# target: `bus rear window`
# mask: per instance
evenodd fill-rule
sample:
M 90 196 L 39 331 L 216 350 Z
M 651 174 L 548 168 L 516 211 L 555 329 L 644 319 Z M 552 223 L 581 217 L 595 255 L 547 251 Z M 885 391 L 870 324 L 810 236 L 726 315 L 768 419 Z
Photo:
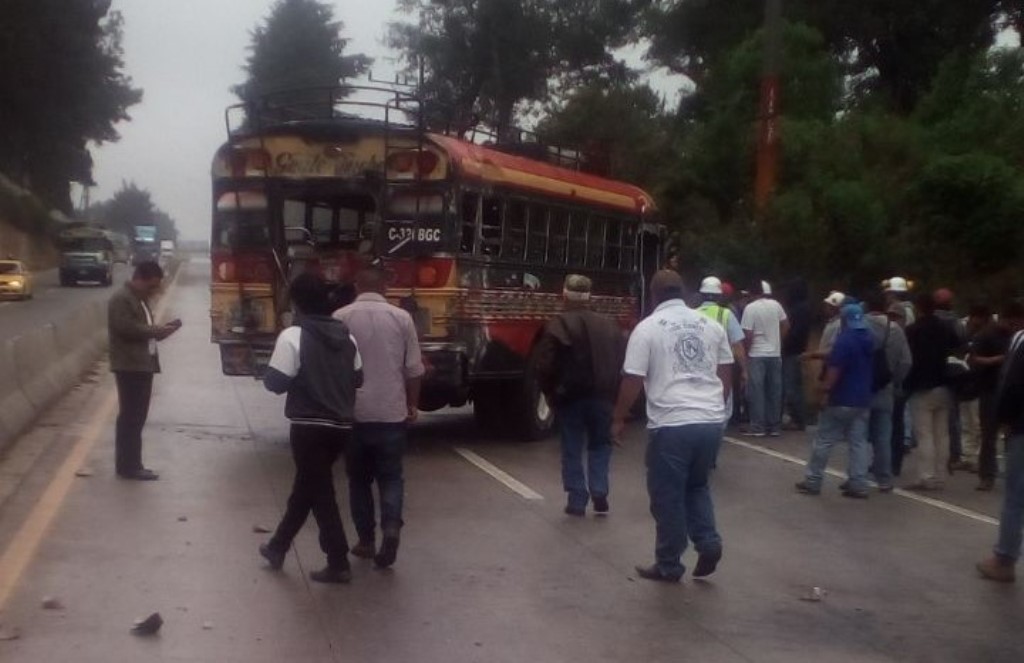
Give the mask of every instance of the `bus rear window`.
M 266 197 L 259 193 L 251 192 L 229 192 L 222 195 L 217 202 L 212 237 L 215 248 L 231 249 L 264 248 L 270 245 L 268 214 Z

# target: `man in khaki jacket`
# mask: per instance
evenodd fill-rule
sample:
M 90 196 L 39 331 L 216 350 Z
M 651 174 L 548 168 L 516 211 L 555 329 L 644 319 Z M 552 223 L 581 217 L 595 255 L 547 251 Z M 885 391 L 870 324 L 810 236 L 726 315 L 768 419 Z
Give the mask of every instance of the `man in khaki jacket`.
M 142 262 L 137 265 L 132 278 L 123 289 L 113 295 L 108 303 L 108 326 L 111 370 L 115 375 L 119 401 L 119 412 L 116 424 L 116 472 L 120 478 L 139 480 L 157 480 L 159 475 L 143 466 L 141 457 L 142 433 L 148 414 L 154 374 L 160 372 L 157 342 L 168 337 L 182 325 L 179 319 L 163 325 L 156 324 L 148 302 L 159 290 L 164 275 L 160 266 L 154 262 Z

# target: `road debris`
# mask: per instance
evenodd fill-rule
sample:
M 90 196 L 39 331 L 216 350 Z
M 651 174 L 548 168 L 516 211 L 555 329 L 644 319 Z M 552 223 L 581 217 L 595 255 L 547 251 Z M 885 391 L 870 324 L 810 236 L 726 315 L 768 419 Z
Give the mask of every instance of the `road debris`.
M 83 467 L 76 471 L 75 474 L 76 477 L 85 478 L 91 477 L 95 474 L 92 469 Z
M 159 631 L 163 624 L 163 619 L 159 613 L 154 613 L 144 619 L 137 620 L 131 630 L 131 632 L 137 635 L 154 635 Z
M 816 586 L 811 588 L 808 592 L 801 596 L 800 595 L 800 600 L 810 602 L 821 602 L 827 594 L 827 591 L 820 587 Z
M 213 630 L 214 626 L 213 622 L 209 621 L 205 621 L 202 625 L 202 629 L 205 630 Z
M 254 533 L 263 534 L 271 533 L 272 530 L 262 525 L 257 524 L 253 526 L 252 530 Z
M 0 641 L 11 641 L 19 639 L 21 636 L 20 630 L 13 627 L 7 627 L 0 625 Z
M 180 516 L 177 518 L 178 522 L 186 522 L 188 521 L 188 517 L 183 515 L 184 516 Z
M 42 608 L 48 610 L 63 610 L 64 606 L 60 600 L 54 597 L 48 596 L 43 598 L 41 605 Z

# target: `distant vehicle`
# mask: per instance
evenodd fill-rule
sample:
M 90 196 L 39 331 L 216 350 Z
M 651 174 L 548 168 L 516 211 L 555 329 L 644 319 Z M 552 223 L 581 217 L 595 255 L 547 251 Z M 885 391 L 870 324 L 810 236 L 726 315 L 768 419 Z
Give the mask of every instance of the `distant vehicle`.
M 107 236 L 111 241 L 113 248 L 113 258 L 115 263 L 129 264 L 131 257 L 131 243 L 128 237 L 123 234 L 110 231 L 106 231 Z
M 113 270 L 115 259 L 115 246 L 109 235 L 109 231 L 88 226 L 81 226 L 64 230 L 58 237 L 60 256 L 59 279 L 62 286 L 76 285 L 81 282 L 97 282 L 104 286 L 110 286 L 113 281 Z
M 169 259 L 174 257 L 176 249 L 174 240 L 160 240 L 160 258 L 161 262 L 165 262 Z
M 22 300 L 31 299 L 33 295 L 32 276 L 20 260 L 7 259 L 9 260 L 0 260 L 0 297 L 21 299 Z
M 642 312 L 646 281 L 657 267 L 663 231 L 653 198 L 637 186 L 577 171 L 564 155 L 539 146 L 530 158 L 441 133 L 424 132 L 418 120 L 419 99 L 388 89 L 378 109 L 384 122 L 349 115 L 371 105 L 343 96 L 354 90 L 374 92 L 371 88 L 350 87 L 330 95 L 332 103 L 316 108 L 285 108 L 270 99 L 244 120 L 231 136 L 214 156 L 211 243 L 211 339 L 220 346 L 222 370 L 227 375 L 259 375 L 269 358 L 277 335 L 291 320 L 286 292 L 291 276 L 306 269 L 319 272 L 343 294 L 362 265 L 378 262 L 394 274 L 386 297 L 412 314 L 428 368 L 419 407 L 426 411 L 473 402 L 477 419 L 491 430 L 515 430 L 523 439 L 539 439 L 552 428 L 553 413 L 540 389 L 535 371 L 537 343 L 546 322 L 563 310 L 562 285 L 566 274 L 581 273 L 594 279 L 593 307 L 630 329 Z
M 146 261 L 158 261 L 160 258 L 160 245 L 158 241 L 157 227 L 153 225 L 137 225 L 133 227 L 132 248 L 132 262 L 136 264 Z

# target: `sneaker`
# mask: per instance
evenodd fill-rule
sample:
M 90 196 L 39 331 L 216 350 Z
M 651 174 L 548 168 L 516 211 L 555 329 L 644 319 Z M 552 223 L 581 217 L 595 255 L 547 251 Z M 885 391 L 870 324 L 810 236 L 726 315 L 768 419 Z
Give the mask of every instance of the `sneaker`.
M 767 433 L 767 436 L 772 437 L 780 437 L 782 433 L 778 430 L 772 430 Z
M 371 539 L 359 539 L 358 543 L 349 550 L 353 556 L 364 559 L 373 559 L 376 553 L 376 549 L 375 542 Z
M 881 484 L 877 487 L 880 493 L 890 493 L 894 490 L 894 486 L 891 484 Z
M 264 544 L 259 547 L 259 554 L 267 561 L 270 568 L 274 570 L 280 570 L 283 566 L 286 555 L 286 551 L 279 551 L 273 548 L 268 544 Z
M 580 507 L 573 505 L 569 505 L 567 504 L 564 510 L 565 514 L 577 517 L 581 517 L 585 516 L 586 511 L 584 507 Z
M 395 529 L 386 529 L 384 532 L 380 549 L 374 557 L 374 563 L 377 568 L 383 569 L 391 567 L 396 561 L 400 540 L 399 530 Z
M 839 485 L 838 489 L 841 491 L 845 491 L 849 489 L 850 485 L 849 479 L 847 479 Z
M 803 494 L 810 495 L 820 495 L 821 491 L 819 487 L 815 487 L 811 485 L 806 481 L 802 481 L 795 484 L 795 487 L 797 491 Z
M 718 564 L 721 560 L 722 556 L 722 549 L 711 552 L 699 554 L 697 562 L 693 572 L 693 577 L 698 578 L 702 578 L 711 575 L 716 569 Z
M 636 565 L 635 570 L 639 577 L 644 579 L 661 582 L 670 583 L 677 583 L 681 581 L 681 576 L 675 576 L 663 574 L 656 564 L 649 566 Z
M 744 428 L 746 429 L 741 429 L 740 434 L 744 436 L 751 437 L 766 437 L 766 432 L 750 428 Z
M 1013 563 L 1005 561 L 994 555 L 977 564 L 976 568 L 983 578 L 999 582 L 1011 583 L 1015 581 L 1015 569 Z
M 842 491 L 841 496 L 854 499 L 868 499 L 869 495 L 867 491 L 861 491 L 849 489 Z
M 352 577 L 350 568 L 333 568 L 329 566 L 320 570 L 311 572 L 310 577 L 313 581 L 328 584 L 346 584 L 351 581 Z
M 609 510 L 609 504 L 606 496 L 595 496 L 592 498 L 595 515 L 603 516 L 608 514 Z

